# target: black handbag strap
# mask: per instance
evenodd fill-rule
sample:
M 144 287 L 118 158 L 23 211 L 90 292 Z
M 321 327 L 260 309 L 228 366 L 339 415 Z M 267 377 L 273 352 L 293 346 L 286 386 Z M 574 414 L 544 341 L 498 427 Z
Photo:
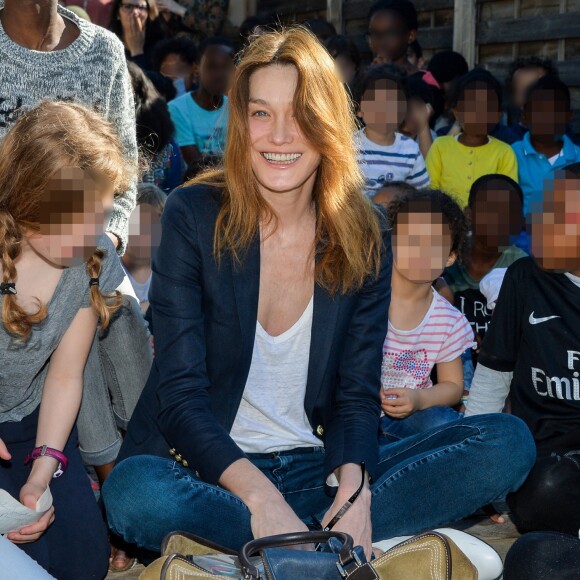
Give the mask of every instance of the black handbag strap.
M 315 543 L 322 543 L 326 542 L 332 538 L 336 538 L 341 541 L 342 545 L 339 555 L 339 561 L 342 565 L 353 559 L 352 554 L 354 542 L 352 537 L 345 533 L 337 531 L 317 531 L 313 532 L 297 532 L 277 535 L 256 539 L 245 544 L 241 549 L 238 555 L 244 579 L 259 579 L 259 574 L 258 570 L 250 561 L 250 557 L 262 550 L 269 548 L 284 547 L 293 545 Z

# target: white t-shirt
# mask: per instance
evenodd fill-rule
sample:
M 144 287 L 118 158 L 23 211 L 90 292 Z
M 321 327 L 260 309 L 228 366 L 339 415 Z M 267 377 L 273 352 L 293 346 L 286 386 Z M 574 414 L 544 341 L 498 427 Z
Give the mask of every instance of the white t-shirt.
M 421 323 L 412 330 L 398 330 L 389 321 L 389 329 L 384 343 L 381 382 L 383 389 L 398 388 L 427 389 L 433 386 L 430 375 L 435 364 L 454 361 L 467 349 L 476 347 L 473 330 L 463 314 L 432 288 L 433 298 L 430 308 Z
M 380 189 L 392 181 L 404 181 L 418 188 L 424 188 L 430 186 L 430 180 L 423 157 L 417 143 L 411 139 L 399 133 L 395 133 L 395 142 L 389 146 L 381 145 L 369 140 L 363 128 L 355 133 L 355 144 L 359 152 L 359 164 L 366 180 L 365 191 L 366 195 L 373 198 Z
M 304 407 L 309 360 L 313 311 L 313 299 L 311 299 L 306 309 L 300 318 L 290 329 L 278 336 L 272 338 L 257 321 L 254 347 L 251 364 L 241 403 L 230 433 L 237 445 L 246 453 L 266 453 L 304 447 L 321 447 L 321 441 L 313 434 Z

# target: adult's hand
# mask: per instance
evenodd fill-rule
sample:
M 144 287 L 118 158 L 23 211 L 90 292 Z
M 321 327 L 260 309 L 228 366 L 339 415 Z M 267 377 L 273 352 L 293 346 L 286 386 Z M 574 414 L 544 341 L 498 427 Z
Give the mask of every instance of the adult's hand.
M 54 506 L 36 522 L 19 530 L 9 533 L 7 537 L 14 543 L 26 543 L 33 542 L 39 539 L 42 535 L 53 522 L 55 518 Z M 38 500 L 47 488 L 29 481 L 21 488 L 20 495 L 20 500 L 23 505 L 34 510 Z
M 371 492 L 369 488 L 365 486 L 358 497 L 344 515 L 331 530 L 336 531 L 341 531 L 347 533 L 353 537 L 354 545 L 359 545 L 363 547 L 366 557 L 370 560 L 372 552 L 372 532 L 371 509 Z M 347 500 L 348 498 L 339 493 L 322 520 L 323 529 L 337 513 Z
M 146 30 L 146 23 L 147 21 L 141 18 L 134 12 L 129 17 L 124 25 L 123 36 L 124 43 L 131 56 L 134 57 L 144 53 Z
M 273 501 L 266 499 L 254 506 L 250 506 L 251 516 L 251 527 L 254 538 L 260 538 L 272 535 L 297 532 L 308 531 L 307 527 L 298 517 L 281 496 Z
M 166 11 L 170 13 L 175 14 L 181 17 L 185 15 L 187 9 L 174 0 L 157 0 L 157 7 L 162 11 Z

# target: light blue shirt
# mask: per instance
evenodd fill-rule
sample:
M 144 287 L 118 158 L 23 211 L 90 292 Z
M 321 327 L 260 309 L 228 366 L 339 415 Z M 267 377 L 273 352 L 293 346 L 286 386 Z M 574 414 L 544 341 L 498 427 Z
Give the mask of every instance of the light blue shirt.
M 202 154 L 222 156 L 224 151 L 228 119 L 228 106 L 227 97 L 223 96 L 223 103 L 220 109 L 209 111 L 199 106 L 193 98 L 191 92 L 171 100 L 168 105 L 171 118 L 175 127 L 175 139 L 180 147 L 195 145 Z
M 541 211 L 541 206 L 546 179 L 553 177 L 554 171 L 580 160 L 580 147 L 576 146 L 565 134 L 563 138 L 563 145 L 560 155 L 552 165 L 546 156 L 537 152 L 532 145 L 528 131 L 520 142 L 515 142 L 512 146 L 517 158 L 519 183 L 523 191 L 524 199 L 524 204 L 523 208 L 524 216 Z

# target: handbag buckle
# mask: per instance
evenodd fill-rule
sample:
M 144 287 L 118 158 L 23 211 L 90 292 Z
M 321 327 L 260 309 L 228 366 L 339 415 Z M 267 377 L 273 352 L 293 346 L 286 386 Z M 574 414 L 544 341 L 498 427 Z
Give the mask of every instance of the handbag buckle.
M 342 578 L 348 578 L 355 571 L 363 565 L 363 563 L 355 550 L 354 549 L 351 553 L 352 558 L 351 562 L 345 563 L 343 564 L 339 561 L 336 562 L 336 565 L 340 574 Z M 354 560 L 354 566 L 352 565 Z
M 335 562 L 342 579 L 361 580 L 365 580 L 378 579 L 378 576 L 371 566 L 368 565 L 368 562 L 363 562 L 360 557 L 356 548 L 350 553 L 352 558 L 350 562 L 341 563 L 340 561 Z

